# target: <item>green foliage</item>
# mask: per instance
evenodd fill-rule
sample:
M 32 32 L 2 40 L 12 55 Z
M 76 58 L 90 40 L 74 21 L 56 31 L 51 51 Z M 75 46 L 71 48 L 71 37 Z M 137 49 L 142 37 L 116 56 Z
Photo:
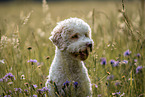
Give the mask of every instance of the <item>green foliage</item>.
M 50 66 L 54 56 L 54 52 L 55 48 L 49 39 L 50 33 L 60 19 L 62 20 L 69 17 L 74 16 L 80 17 L 90 24 L 92 28 L 92 37 L 94 41 L 94 47 L 93 51 L 85 62 L 91 79 L 93 91 L 93 97 L 99 96 L 103 97 L 122 96 L 129 97 L 140 96 L 144 96 L 145 91 L 144 86 L 145 88 L 145 58 L 144 60 L 145 52 L 145 37 L 144 39 L 145 32 L 144 25 L 143 11 L 136 4 L 137 2 L 133 3 L 129 3 L 125 4 L 122 1 L 122 7 L 120 3 L 116 3 L 117 7 L 111 5 L 115 3 L 111 3 L 99 2 L 94 5 L 98 7 L 89 10 L 88 5 L 82 9 L 78 9 L 76 4 L 77 11 L 68 11 L 68 15 L 66 15 L 66 12 L 62 12 L 64 16 L 57 16 L 55 12 L 57 12 L 61 15 L 59 8 L 61 9 L 65 5 L 69 6 L 65 3 L 61 5 L 53 7 L 51 3 L 50 9 L 47 3 L 43 0 L 43 7 L 39 4 L 27 4 L 27 9 L 24 4 L 16 7 L 16 4 L 5 7 L 6 6 L 0 6 L 1 11 L 0 20 L 0 74 L 0 96 L 10 95 L 14 97 L 19 96 L 36 96 L 41 97 L 49 93 L 45 85 Z M 54 81 L 54 88 L 58 97 L 60 96 L 57 90 L 57 86 Z M 63 89 L 65 93 L 66 91 L 66 95 L 70 95 L 64 87 Z M 104 61 L 107 63 L 104 64 L 100 61 Z M 73 86 L 72 82 L 69 87 Z M 6 14 L 5 11 L 10 11 Z M 106 60 L 102 60 L 103 57 Z M 105 5 L 108 4 L 108 6 Z M 11 11 L 8 10 L 11 9 Z

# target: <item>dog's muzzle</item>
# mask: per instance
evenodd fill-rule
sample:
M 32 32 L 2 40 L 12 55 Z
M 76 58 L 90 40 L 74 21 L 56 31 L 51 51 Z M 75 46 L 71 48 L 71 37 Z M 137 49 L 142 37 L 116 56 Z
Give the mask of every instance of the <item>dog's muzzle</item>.
M 92 43 L 88 43 L 86 44 L 88 48 L 89 47 L 90 48 L 90 52 L 92 52 Z
M 85 47 L 85 48 L 79 50 L 79 52 L 75 52 L 71 53 L 75 58 L 79 58 L 81 60 L 86 60 L 88 58 L 89 52 L 92 52 L 92 43 L 87 43 Z

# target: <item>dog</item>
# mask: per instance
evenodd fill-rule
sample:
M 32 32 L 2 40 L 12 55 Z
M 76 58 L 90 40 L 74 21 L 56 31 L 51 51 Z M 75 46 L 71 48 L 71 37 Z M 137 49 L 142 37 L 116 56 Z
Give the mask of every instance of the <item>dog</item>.
M 50 95 L 53 97 L 55 97 L 55 95 L 66 96 L 64 88 L 63 88 L 67 81 L 67 87 L 69 84 L 69 82 L 73 83 L 74 88 L 78 88 L 76 89 L 72 89 L 71 96 L 72 97 L 91 97 L 91 91 L 92 91 L 90 78 L 89 78 L 87 69 L 85 66 L 83 61 L 87 59 L 89 54 L 92 50 L 93 44 L 94 43 L 92 39 L 91 38 L 91 29 L 89 25 L 81 19 L 77 18 L 68 18 L 70 19 L 65 19 L 65 20 L 58 23 L 51 33 L 52 36 L 49 38 L 56 47 L 54 60 L 53 61 L 50 68 L 47 82 L 46 83 L 46 88 L 47 86 L 50 90 Z M 57 95 L 54 86 L 55 87 L 52 83 L 52 81 L 56 83 L 54 84 L 57 86 Z

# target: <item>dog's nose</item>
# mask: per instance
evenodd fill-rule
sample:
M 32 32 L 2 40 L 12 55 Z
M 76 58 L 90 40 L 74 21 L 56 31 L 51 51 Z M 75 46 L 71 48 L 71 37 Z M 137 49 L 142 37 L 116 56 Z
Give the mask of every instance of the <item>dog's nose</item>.
M 87 43 L 87 45 L 86 43 L 87 47 L 92 47 L 92 43 Z
M 90 52 L 92 52 L 92 43 L 88 43 L 86 44 L 88 48 L 89 46 L 90 48 Z

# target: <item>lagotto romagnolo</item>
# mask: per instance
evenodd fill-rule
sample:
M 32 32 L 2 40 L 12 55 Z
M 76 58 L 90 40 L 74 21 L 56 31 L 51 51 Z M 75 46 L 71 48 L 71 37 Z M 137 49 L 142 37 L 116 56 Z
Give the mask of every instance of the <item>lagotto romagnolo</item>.
M 58 23 L 51 33 L 51 35 L 50 39 L 56 47 L 54 60 L 53 61 L 50 68 L 47 82 L 46 83 L 46 88 L 47 86 L 50 90 L 50 96 L 55 97 L 54 90 L 54 89 L 51 83 L 50 84 L 50 80 L 55 82 L 59 91 L 60 95 L 64 95 L 64 91 L 62 89 L 63 84 L 67 81 L 76 82 L 78 83 L 77 88 L 77 92 L 74 93 L 75 97 L 91 97 L 91 92 L 92 88 L 91 87 L 91 83 L 90 78 L 89 78 L 87 69 L 85 66 L 83 61 L 87 59 L 90 52 L 92 51 L 93 41 L 91 38 L 91 29 L 89 25 L 81 19 L 77 18 L 68 18 L 70 19 L 65 19 L 65 20 Z

